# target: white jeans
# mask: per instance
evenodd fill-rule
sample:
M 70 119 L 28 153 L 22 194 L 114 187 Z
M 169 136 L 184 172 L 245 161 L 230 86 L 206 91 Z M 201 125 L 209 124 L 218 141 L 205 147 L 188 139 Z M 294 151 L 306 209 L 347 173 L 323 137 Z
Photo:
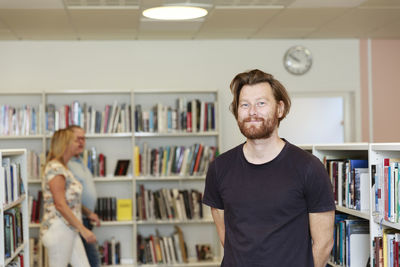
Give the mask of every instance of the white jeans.
M 74 267 L 90 267 L 83 244 L 78 233 L 70 229 L 61 219 L 57 218 L 47 231 L 42 238 L 43 245 L 48 249 L 49 267 L 66 267 L 70 263 Z

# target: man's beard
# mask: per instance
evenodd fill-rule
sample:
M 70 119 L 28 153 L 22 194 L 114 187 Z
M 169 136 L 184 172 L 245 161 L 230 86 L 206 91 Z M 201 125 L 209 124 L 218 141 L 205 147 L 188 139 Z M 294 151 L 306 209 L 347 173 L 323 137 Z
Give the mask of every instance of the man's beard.
M 265 139 L 270 137 L 274 131 L 278 126 L 279 122 L 277 115 L 277 111 L 275 111 L 273 115 L 265 119 L 261 117 L 250 118 L 248 117 L 241 121 L 238 121 L 238 125 L 241 132 L 247 139 L 252 139 L 250 140 L 259 139 Z M 256 125 L 246 126 L 246 122 L 249 122 L 253 120 L 254 121 L 261 122 L 261 124 L 257 126 Z

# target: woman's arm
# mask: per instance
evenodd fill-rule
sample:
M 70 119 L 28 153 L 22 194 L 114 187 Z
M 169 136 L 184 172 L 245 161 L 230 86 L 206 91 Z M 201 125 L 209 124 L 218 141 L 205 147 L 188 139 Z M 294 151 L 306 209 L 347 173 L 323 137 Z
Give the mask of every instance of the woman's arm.
M 65 177 L 62 175 L 56 175 L 49 183 L 49 187 L 53 197 L 55 206 L 56 208 L 66 220 L 69 223 L 75 228 L 77 229 L 79 233 L 83 236 L 88 243 L 96 243 L 96 237 L 93 232 L 86 228 L 82 223 L 74 214 L 68 205 L 66 201 L 65 194 Z

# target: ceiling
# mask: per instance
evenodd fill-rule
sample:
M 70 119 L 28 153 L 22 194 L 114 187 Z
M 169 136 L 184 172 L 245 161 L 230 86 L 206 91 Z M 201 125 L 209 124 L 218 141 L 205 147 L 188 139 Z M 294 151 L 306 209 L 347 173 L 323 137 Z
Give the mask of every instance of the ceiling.
M 361 38 L 384 39 L 400 39 L 400 0 L 192 0 L 188 1 L 170 0 L 0 0 L 0 40 L 164 40 L 185 39 L 189 40 L 216 39 L 271 39 L 294 38 Z M 158 21 L 145 18 L 140 13 L 147 8 L 162 5 L 169 5 L 178 2 L 190 5 L 198 5 L 207 9 L 209 13 L 205 18 L 186 21 Z

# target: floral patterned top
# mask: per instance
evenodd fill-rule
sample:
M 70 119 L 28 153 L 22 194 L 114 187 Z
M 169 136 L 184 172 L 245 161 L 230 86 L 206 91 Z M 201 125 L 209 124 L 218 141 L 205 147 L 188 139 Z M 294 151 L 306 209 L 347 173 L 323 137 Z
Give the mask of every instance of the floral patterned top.
M 77 231 L 74 227 L 70 225 L 56 208 L 54 202 L 52 194 L 50 190 L 49 183 L 52 179 L 58 175 L 61 175 L 65 177 L 65 195 L 66 201 L 68 205 L 76 217 L 82 221 L 81 204 L 82 184 L 76 179 L 70 170 L 66 168 L 63 164 L 56 160 L 51 160 L 53 161 L 48 162 L 45 168 L 44 173 L 44 184 L 42 184 L 43 196 L 43 215 L 41 231 L 41 236 L 43 236 L 52 224 L 57 217 L 61 219 L 72 231 Z

